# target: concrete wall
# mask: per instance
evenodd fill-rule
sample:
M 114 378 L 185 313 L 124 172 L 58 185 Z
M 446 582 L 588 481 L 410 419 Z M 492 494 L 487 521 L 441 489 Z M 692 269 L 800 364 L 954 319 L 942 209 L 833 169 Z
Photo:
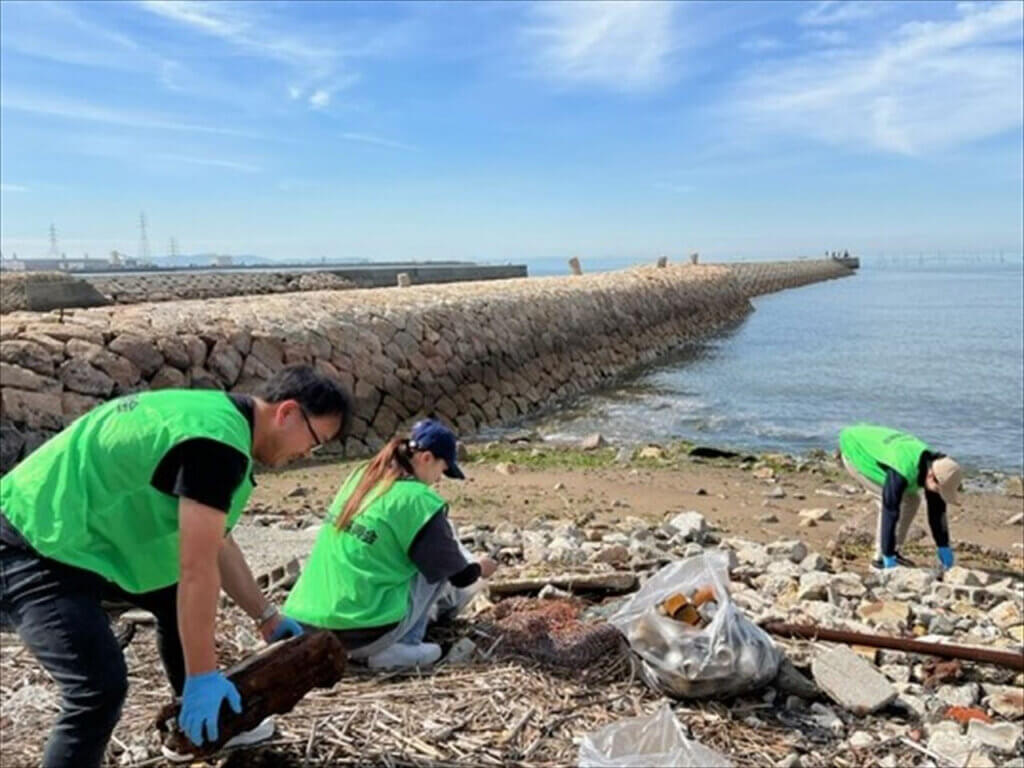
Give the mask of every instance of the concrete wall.
M 22 312 L 6 315 L 0 335 L 0 460 L 5 468 L 85 411 L 108 398 L 132 391 L 170 387 L 214 387 L 249 393 L 286 363 L 308 362 L 337 378 L 355 397 L 355 419 L 344 450 L 354 456 L 376 449 L 401 426 L 433 411 L 466 435 L 486 425 L 512 422 L 661 357 L 684 342 L 710 334 L 750 312 L 750 295 L 850 274 L 850 270 L 833 262 L 819 261 L 740 266 L 670 266 L 573 277 L 533 278 L 389 289 L 329 291 L 135 305 L 66 311 L 63 316 Z

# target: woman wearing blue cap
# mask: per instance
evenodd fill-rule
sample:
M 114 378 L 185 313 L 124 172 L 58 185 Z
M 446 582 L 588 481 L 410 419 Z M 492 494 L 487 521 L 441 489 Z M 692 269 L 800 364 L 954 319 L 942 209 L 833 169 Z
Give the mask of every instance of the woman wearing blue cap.
M 441 656 L 439 645 L 422 642 L 432 607 L 457 608 L 471 585 L 494 572 L 496 565 L 488 556 L 474 561 L 459 543 L 447 518 L 448 503 L 432 488 L 443 475 L 458 479 L 465 478 L 456 461 L 456 436 L 440 422 L 430 419 L 416 423 L 408 438 L 393 437 L 367 465 L 360 466 L 345 481 L 331 505 L 308 562 L 282 610 L 289 617 L 311 627 L 334 630 L 354 659 L 364 660 L 371 668 L 393 668 L 432 664 Z

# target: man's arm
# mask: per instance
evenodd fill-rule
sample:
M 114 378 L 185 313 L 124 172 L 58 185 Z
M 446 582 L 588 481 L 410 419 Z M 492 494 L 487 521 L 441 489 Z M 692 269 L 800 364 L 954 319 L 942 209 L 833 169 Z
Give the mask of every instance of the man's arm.
M 948 548 L 950 543 L 948 528 L 946 503 L 938 493 L 926 490 L 925 495 L 929 524 L 937 548 Z
M 182 496 L 179 500 L 180 561 L 180 575 L 177 597 L 178 622 L 187 675 L 192 676 L 200 675 L 216 670 L 217 662 L 214 640 L 214 630 L 221 582 L 218 560 L 223 541 L 226 515 L 221 511 Z
M 891 557 L 896 555 L 896 529 L 903 497 L 907 486 L 907 481 L 895 470 L 887 467 L 885 482 L 882 491 L 882 526 L 881 545 L 882 555 Z
M 262 593 L 240 548 L 230 534 L 227 534 L 218 557 L 218 563 L 222 587 L 241 609 L 255 621 L 264 620 L 259 626 L 264 639 L 268 640 L 274 633 L 283 618 L 276 610 L 270 612 L 271 604 Z

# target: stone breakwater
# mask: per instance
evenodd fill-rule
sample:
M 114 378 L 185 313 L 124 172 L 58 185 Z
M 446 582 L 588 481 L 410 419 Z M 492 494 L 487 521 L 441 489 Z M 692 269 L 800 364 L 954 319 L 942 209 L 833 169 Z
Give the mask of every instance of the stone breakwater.
M 357 456 L 376 449 L 402 425 L 427 413 L 437 414 L 467 436 L 488 425 L 512 422 L 653 361 L 680 345 L 738 321 L 751 310 L 749 295 L 851 274 L 851 270 L 830 261 L 761 264 L 754 270 L 712 265 L 645 268 L 576 277 L 487 281 L 390 289 L 326 291 L 66 310 L 63 314 L 19 312 L 6 315 L 0 337 L 0 461 L 4 470 L 84 412 L 105 400 L 132 391 L 177 387 L 215 388 L 250 393 L 282 366 L 306 362 L 337 378 L 354 396 L 354 417 L 343 451 Z
M 157 301 L 212 298 L 319 290 L 341 290 L 355 287 L 352 282 L 329 272 L 205 272 L 187 273 L 172 274 L 111 276 L 84 278 L 112 303 L 129 304 Z

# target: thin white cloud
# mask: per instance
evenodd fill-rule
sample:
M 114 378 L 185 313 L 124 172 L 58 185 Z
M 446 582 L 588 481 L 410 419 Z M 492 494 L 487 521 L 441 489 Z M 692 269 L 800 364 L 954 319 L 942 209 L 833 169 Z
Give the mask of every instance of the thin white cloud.
M 282 63 L 292 70 L 292 84 L 288 89 L 289 98 L 296 101 L 304 92 L 311 91 L 310 105 L 319 108 L 326 105 L 331 93 L 351 84 L 355 79 L 351 74 L 343 72 L 343 52 L 339 45 L 331 45 L 282 27 L 282 19 L 268 15 L 260 4 L 200 2 L 196 0 L 141 0 L 140 6 L 151 13 L 206 35 L 213 36 L 246 53 Z
M 309 104 L 314 109 L 324 109 L 330 102 L 331 94 L 328 90 L 320 88 L 314 91 L 309 98 Z
M 746 40 L 740 44 L 740 48 L 748 52 L 760 53 L 778 50 L 784 47 L 782 42 L 778 38 L 764 36 L 760 36 Z
M 388 148 L 414 151 L 418 150 L 415 146 L 369 134 L 347 132 L 342 134 L 340 137 L 346 140 L 374 145 Z
M 689 184 L 683 184 L 675 182 L 655 182 L 654 184 L 655 188 L 665 191 L 680 194 L 693 192 L 695 188 Z
M 610 0 L 606 2 L 538 2 L 531 7 L 530 19 L 522 30 L 532 61 L 532 67 L 536 74 L 566 84 L 588 85 L 624 91 L 651 89 L 664 83 L 670 75 L 669 59 L 674 50 L 673 23 L 678 4 L 667 2 L 622 2 Z
M 0 192 L 22 192 L 27 191 L 27 187 L 21 185 L 5 183 L 0 183 Z
M 841 29 L 828 29 L 814 28 L 806 31 L 801 38 L 816 45 L 830 47 L 844 45 L 850 40 L 850 33 Z
M 260 135 L 230 128 L 180 121 L 160 115 L 132 110 L 109 108 L 89 104 L 27 96 L 5 94 L 0 106 L 5 109 L 83 121 L 103 123 L 133 128 L 153 129 L 227 135 L 251 138 L 266 138 Z
M 261 172 L 262 168 L 248 163 L 224 159 L 175 155 L 171 154 L 162 154 L 158 157 L 174 162 L 179 162 L 188 164 L 220 168 L 247 173 L 257 173 Z
M 798 23 L 805 26 L 828 26 L 858 21 L 874 17 L 888 10 L 888 3 L 878 0 L 851 0 L 844 2 L 837 0 L 822 0 L 803 13 L 798 18 Z
M 906 154 L 931 152 L 996 135 L 1021 126 L 1024 107 L 1022 74 L 1024 67 L 1021 44 L 1024 4 L 1013 2 L 959 8 L 960 17 L 949 21 L 907 22 L 886 40 L 817 52 L 760 66 L 740 82 L 734 107 L 749 124 L 811 137 L 832 144 L 871 148 Z

